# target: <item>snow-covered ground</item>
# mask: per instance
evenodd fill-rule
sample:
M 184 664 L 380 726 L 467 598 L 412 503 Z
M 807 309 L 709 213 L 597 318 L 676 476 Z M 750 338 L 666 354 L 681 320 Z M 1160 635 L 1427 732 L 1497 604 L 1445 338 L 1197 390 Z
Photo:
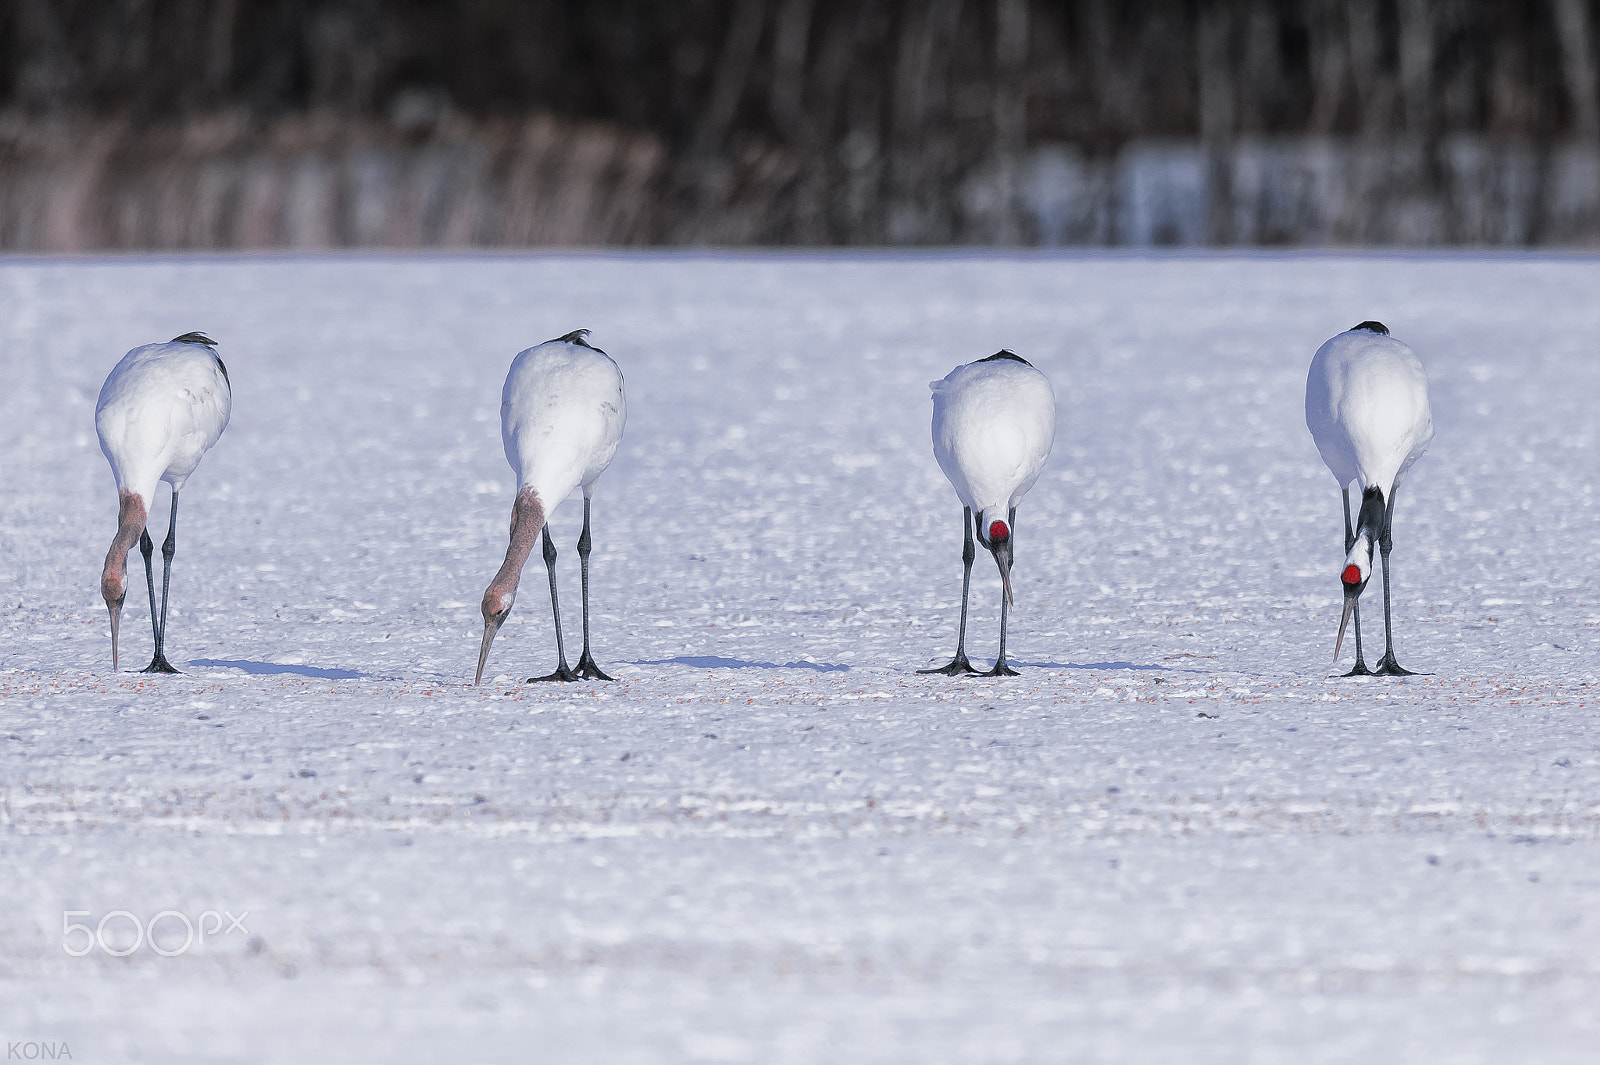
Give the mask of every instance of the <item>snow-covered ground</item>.
M 0 1043 L 68 1045 L 74 1062 L 654 1062 L 1556 1063 L 1593 1061 L 1600 1031 L 1600 475 L 1600 262 L 1586 258 L 647 255 L 0 261 Z M 469 686 L 482 628 L 476 605 L 503 552 L 513 486 L 498 440 L 498 389 L 514 352 L 584 325 L 627 373 L 629 432 L 594 502 L 596 655 L 618 682 L 528 687 L 555 659 L 543 569 L 536 554 L 480 689 Z M 186 676 L 113 675 L 97 575 L 115 525 L 115 491 L 92 427 L 99 383 L 125 349 L 194 329 L 218 337 L 235 386 L 233 424 L 185 490 L 167 651 Z M 1399 495 L 1393 562 L 1400 661 L 1429 675 L 1394 681 L 1329 679 L 1343 542 L 1337 493 L 1302 424 L 1303 373 L 1322 339 L 1374 317 L 1420 352 L 1431 373 L 1437 438 Z M 928 381 L 1007 345 L 1053 377 L 1062 415 L 1051 465 L 1018 514 L 1012 681 L 916 676 L 954 650 L 961 510 L 930 456 Z M 132 946 L 131 925 L 173 910 L 213 933 L 184 951 L 180 917 L 123 958 L 63 931 L 63 914 L 104 930 L 110 951 Z M 575 658 L 579 503 L 555 512 L 570 653 Z M 1000 584 L 979 554 L 969 649 L 992 656 Z M 124 666 L 149 655 L 148 608 L 136 582 L 124 618 Z M 1376 581 L 1366 597 L 1369 648 L 1382 638 Z

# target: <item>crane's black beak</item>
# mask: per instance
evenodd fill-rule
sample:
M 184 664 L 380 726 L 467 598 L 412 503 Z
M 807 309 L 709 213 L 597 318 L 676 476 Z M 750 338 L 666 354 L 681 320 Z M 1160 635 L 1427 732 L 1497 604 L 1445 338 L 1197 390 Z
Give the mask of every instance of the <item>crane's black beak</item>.
M 484 619 L 484 630 L 474 685 L 480 684 L 492 643 L 502 624 L 510 612 L 510 604 L 498 614 L 485 614 Z
M 118 672 L 119 664 L 118 646 L 120 617 L 124 603 L 125 597 L 114 600 L 106 600 L 109 616 L 113 655 L 113 673 Z
M 1010 538 L 991 542 L 988 546 L 996 562 L 1002 582 L 1007 607 L 1014 606 L 1014 596 L 1010 573 L 1012 562 L 1012 550 Z
M 1355 583 L 1343 582 L 1344 598 L 1344 606 L 1337 637 L 1334 659 L 1334 664 L 1338 663 L 1343 640 L 1349 620 L 1354 611 L 1361 593 L 1367 580 L 1363 579 Z

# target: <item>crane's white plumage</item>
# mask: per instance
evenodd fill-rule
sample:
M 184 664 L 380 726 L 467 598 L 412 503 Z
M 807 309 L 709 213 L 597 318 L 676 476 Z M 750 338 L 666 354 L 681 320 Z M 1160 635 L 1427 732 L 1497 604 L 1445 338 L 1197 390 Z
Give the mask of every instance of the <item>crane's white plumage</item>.
M 964 505 L 981 516 L 980 528 L 987 531 L 995 520 L 1009 521 L 1009 512 L 1038 480 L 1053 444 L 1055 424 L 1055 397 L 1048 378 L 1029 364 L 1014 357 L 995 356 L 958 367 L 941 380 L 929 382 L 933 395 L 932 445 L 937 462 Z
M 1367 673 L 1361 651 L 1358 599 L 1371 573 L 1373 547 L 1381 549 L 1384 564 L 1386 652 L 1376 672 L 1405 673 L 1394 660 L 1389 607 L 1388 557 L 1395 493 L 1410 468 L 1425 451 L 1434 436 L 1426 373 L 1417 354 L 1376 322 L 1366 322 L 1325 342 L 1314 355 L 1308 374 L 1305 403 L 1306 422 L 1323 460 L 1340 484 L 1345 507 L 1347 553 L 1340 572 L 1347 602 L 1336 642 L 1336 659 L 1348 619 L 1356 616 L 1357 674 Z M 1355 528 L 1351 527 L 1347 489 L 1354 481 L 1363 500 Z
M 503 388 L 501 409 L 502 437 L 507 460 L 519 477 L 519 487 L 535 490 L 547 514 L 581 485 L 589 496 L 597 479 L 611 462 L 622 439 L 626 415 L 622 373 L 610 356 L 586 344 L 562 339 L 548 342 L 519 353 L 514 359 Z
M 1332 337 L 1318 349 L 1311 363 L 1306 392 L 1306 420 L 1322 458 L 1343 489 L 1355 480 L 1361 489 L 1377 486 L 1387 499 L 1432 440 L 1433 433 L 1427 377 L 1419 357 L 1403 342 L 1374 330 L 1357 328 Z
M 933 395 L 932 440 L 936 459 L 964 506 L 964 572 L 961 620 L 956 658 L 949 665 L 933 671 L 957 674 L 971 671 L 963 646 L 972 558 L 973 514 L 978 541 L 994 555 L 1003 583 L 1000 648 L 993 675 L 1012 675 L 1005 663 L 1006 615 L 1013 596 L 1010 571 L 1014 548 L 1012 527 L 1016 505 L 1038 479 L 1052 447 L 1055 427 L 1055 396 L 1049 380 L 1029 363 L 1007 350 L 957 368 L 941 380 L 929 382 Z
M 106 560 L 101 589 L 111 615 L 115 670 L 120 612 L 126 594 L 126 554 L 143 535 L 158 484 L 166 480 L 173 492 L 172 525 L 163 551 L 166 565 L 162 606 L 157 624 L 147 538 L 145 543 L 156 651 L 150 671 L 170 671 L 163 654 L 166 589 L 175 535 L 177 495 L 209 449 L 218 441 L 231 415 L 231 389 L 224 364 L 213 349 L 214 342 L 200 333 L 190 333 L 167 343 L 146 345 L 129 351 L 112 370 L 102 388 L 96 407 L 96 426 L 102 450 L 109 460 L 119 493 L 119 529 Z
M 506 558 L 484 595 L 481 607 L 485 625 L 475 683 L 480 682 L 493 638 L 513 605 L 521 571 L 537 537 L 543 532 L 556 622 L 558 669 L 546 679 L 570 680 L 578 676 L 605 677 L 594 664 L 589 649 L 587 580 L 589 549 L 589 508 L 595 482 L 611 462 L 622 438 L 627 413 L 621 371 L 609 355 L 587 343 L 588 330 L 580 330 L 518 353 L 512 363 L 501 395 L 502 438 L 507 459 L 519 479 Z M 581 485 L 584 492 L 584 524 L 578 547 L 583 569 L 584 649 L 576 670 L 569 670 L 564 657 L 554 571 L 555 550 L 546 526 L 549 513 Z
M 102 450 L 110 463 L 119 490 L 137 493 L 148 507 L 161 480 L 179 491 L 227 426 L 231 413 L 231 389 L 220 359 L 208 345 L 190 340 L 140 346 L 128 352 L 110 373 L 101 390 L 96 409 L 96 426 Z

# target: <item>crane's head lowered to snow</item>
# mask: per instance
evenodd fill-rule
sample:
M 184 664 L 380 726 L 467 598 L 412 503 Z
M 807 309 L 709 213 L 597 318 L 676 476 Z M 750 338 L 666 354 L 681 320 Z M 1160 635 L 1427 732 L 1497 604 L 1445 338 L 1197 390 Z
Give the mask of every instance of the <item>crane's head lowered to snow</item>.
M 1334 660 L 1337 662 L 1348 622 L 1371 575 L 1374 546 L 1382 534 L 1387 514 L 1382 491 L 1374 487 L 1365 490 L 1354 538 L 1340 571 L 1340 581 L 1344 599 L 1344 608 L 1337 636 Z
M 991 508 L 983 511 L 976 516 L 977 536 L 980 543 L 991 552 L 999 570 L 1008 606 L 1015 603 L 1010 575 L 1013 556 L 1012 533 L 1008 515 L 1002 516 L 998 510 Z

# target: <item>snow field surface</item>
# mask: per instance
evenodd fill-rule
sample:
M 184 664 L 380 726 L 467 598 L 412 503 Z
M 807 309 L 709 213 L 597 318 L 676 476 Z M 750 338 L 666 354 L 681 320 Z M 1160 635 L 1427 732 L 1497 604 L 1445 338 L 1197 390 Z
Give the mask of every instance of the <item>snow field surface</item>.
M 658 255 L 0 261 L 0 561 L 0 1041 L 67 1041 L 75 1061 L 222 1062 L 1587 1062 L 1600 1035 L 1600 533 L 1594 400 L 1600 393 L 1600 263 L 1585 257 Z M 592 608 L 596 659 L 618 682 L 526 686 L 555 663 L 545 572 L 536 551 L 478 689 L 479 598 L 503 555 L 514 484 L 499 443 L 498 391 L 515 352 L 582 326 L 627 375 L 628 434 L 595 494 Z M 233 422 L 183 492 L 167 650 L 183 677 L 113 674 L 98 573 L 115 526 L 116 493 L 93 431 L 94 396 L 123 351 L 197 328 L 217 338 L 234 385 Z M 1302 424 L 1305 368 L 1320 342 L 1366 318 L 1384 321 L 1427 365 L 1437 436 L 1398 494 L 1393 562 L 1397 652 L 1411 679 L 1330 679 L 1343 526 L 1336 488 Z M 927 382 L 1007 346 L 1053 379 L 1059 417 L 1053 458 L 1017 513 L 1011 680 L 916 676 L 954 651 L 962 510 L 931 457 Z M 151 950 L 117 917 L 85 957 L 68 954 L 62 912 L 92 926 L 118 909 L 145 923 L 161 911 L 247 913 L 246 928 L 186 949 L 171 917 Z M 578 647 L 577 496 L 554 512 L 569 662 Z M 995 648 L 1000 584 L 979 551 L 967 649 L 986 668 Z M 123 625 L 125 667 L 148 660 L 148 613 L 134 553 Z M 1377 580 L 1362 599 L 1369 662 L 1382 652 Z M 166 533 L 165 492 L 151 512 L 152 536 Z

